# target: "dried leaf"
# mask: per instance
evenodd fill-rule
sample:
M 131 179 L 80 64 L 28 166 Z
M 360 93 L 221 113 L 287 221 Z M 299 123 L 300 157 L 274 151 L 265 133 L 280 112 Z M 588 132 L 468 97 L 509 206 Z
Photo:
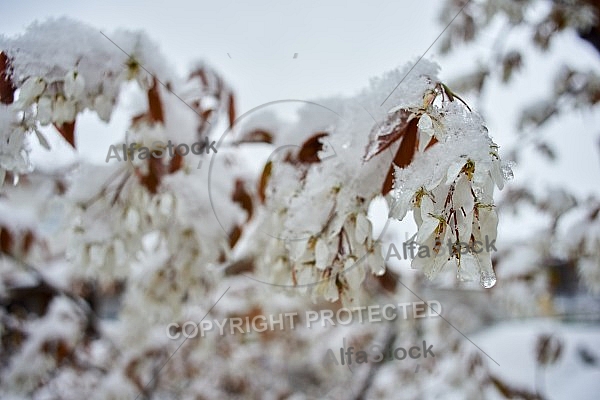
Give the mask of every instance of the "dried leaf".
M 75 126 L 75 120 L 70 122 L 66 122 L 59 126 L 55 124 L 54 125 L 64 139 L 75 149 L 76 149 L 74 132 Z
M 27 255 L 33 244 L 35 240 L 35 236 L 32 231 L 28 229 L 22 239 L 21 248 L 22 253 L 23 255 Z
M 403 138 L 399 148 L 389 169 L 382 190 L 382 194 L 385 195 L 391 191 L 393 187 L 394 164 L 395 165 L 403 169 L 411 163 L 415 153 L 417 150 L 417 145 L 418 119 L 414 117 L 407 125 L 403 131 Z
M 59 364 L 67 357 L 71 354 L 70 348 L 64 340 L 60 339 L 51 339 L 44 342 L 41 347 L 41 350 L 55 359 Z
M 235 188 L 234 192 L 232 196 L 232 200 L 240 205 L 248 214 L 247 221 L 251 219 L 253 214 L 253 204 L 250 194 L 246 191 L 244 183 L 242 179 L 237 179 L 235 183 Z
M 13 103 L 14 99 L 14 93 L 16 89 L 11 80 L 12 69 L 9 58 L 4 52 L 0 52 L 0 103 L 7 104 L 7 105 Z
M 177 171 L 182 168 L 183 164 L 183 156 L 177 151 L 175 151 L 175 153 L 169 164 L 169 173 L 173 173 Z
M 243 135 L 239 141 L 238 139 L 238 143 L 264 143 L 273 144 L 273 136 L 270 132 L 263 130 L 259 129 L 255 129 Z
M 153 78 L 153 85 L 151 89 L 149 89 L 147 95 L 148 95 L 149 113 L 150 121 L 155 122 L 164 122 L 164 118 L 163 109 L 158 89 L 158 83 L 156 79 L 157 78 Z
M 146 113 L 141 113 L 143 114 L 139 114 L 132 117 L 132 126 L 136 126 L 137 124 L 141 123 L 145 120 L 147 115 Z
M 297 160 L 303 163 L 317 163 L 321 161 L 318 156 L 318 153 L 323 149 L 323 145 L 319 139 L 329 135 L 325 132 L 318 132 L 305 141 L 302 145 L 298 153 Z
M 241 236 L 242 231 L 241 227 L 236 225 L 233 229 L 229 234 L 229 244 L 230 248 L 233 248 L 239 240 Z
M 501 380 L 501 379 L 490 374 L 489 376 L 489 380 L 504 397 L 508 399 L 538 400 L 544 399 L 535 393 L 530 392 L 513 387 L 506 383 Z
M 254 269 L 254 265 L 253 261 L 249 258 L 245 258 L 234 262 L 225 268 L 225 276 L 231 276 L 246 273 L 251 273 Z
M 232 127 L 236 119 L 235 101 L 234 96 L 231 92 L 229 95 L 228 109 L 229 123 Z
M 13 237 L 11 233 L 5 227 L 1 226 L 0 229 L 0 251 L 5 254 L 10 254 L 12 249 L 13 243 Z
M 165 167 L 163 164 L 161 159 L 151 158 L 148 161 L 148 175 L 141 175 L 138 169 L 136 173 L 138 176 L 141 184 L 148 189 L 150 193 L 155 194 L 157 193 L 157 190 L 160 184 L 165 171 Z
M 418 122 L 418 118 L 414 118 L 414 114 L 410 111 L 405 109 L 399 109 L 390 116 L 388 118 L 382 127 L 377 126 L 372 130 L 371 135 L 372 138 L 363 157 L 363 161 L 368 161 L 389 147 L 403 136 L 406 134 L 410 122 L 414 121 Z
M 266 188 L 270 179 L 272 170 L 272 162 L 268 161 L 265 165 L 259 182 L 258 191 L 258 196 L 261 203 L 264 203 L 266 198 Z

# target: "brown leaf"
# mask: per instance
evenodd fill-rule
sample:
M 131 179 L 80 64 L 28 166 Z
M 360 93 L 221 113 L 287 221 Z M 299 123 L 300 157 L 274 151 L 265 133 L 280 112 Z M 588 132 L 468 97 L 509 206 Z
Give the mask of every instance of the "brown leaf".
M 27 254 L 31 248 L 35 240 L 35 236 L 32 231 L 28 229 L 22 239 L 21 247 L 22 253 L 22 254 L 27 255 Z
M 230 248 L 233 248 L 241 237 L 242 230 L 241 227 L 236 225 L 230 233 L 229 236 L 229 244 Z
M 70 348 L 64 340 L 60 339 L 50 339 L 42 343 L 41 350 L 52 357 L 60 364 L 66 357 L 70 356 Z
M 305 163 L 316 163 L 320 162 L 320 160 L 317 153 L 323 149 L 323 145 L 319 139 L 329 135 L 325 132 L 317 132 L 302 144 L 297 157 L 298 161 Z
M 141 184 L 148 189 L 150 193 L 155 194 L 157 193 L 158 186 L 160 185 L 162 177 L 164 174 L 165 167 L 162 163 L 162 159 L 150 158 L 148 161 L 148 175 L 141 175 L 138 169 L 135 174 L 137 174 Z
M 233 93 L 230 93 L 229 96 L 228 107 L 228 109 L 229 123 L 232 127 L 236 119 L 235 101 Z
M 177 171 L 182 168 L 183 164 L 183 156 L 176 150 L 174 155 L 169 164 L 169 173 L 173 173 Z
M 8 231 L 4 226 L 0 227 L 0 250 L 2 253 L 9 254 L 11 253 L 13 244 L 13 237 L 10 231 Z
M 153 78 L 153 85 L 151 89 L 149 89 L 147 95 L 148 95 L 149 111 L 150 121 L 155 122 L 164 122 L 163 109 L 158 89 L 158 83 L 156 78 Z
M 429 143 L 425 148 L 425 150 L 427 150 L 437 143 L 438 143 L 438 140 L 434 137 L 432 137 Z
M 510 399 L 536 400 L 541 400 L 544 398 L 533 392 L 528 392 L 527 390 L 515 388 L 504 382 L 501 379 L 490 374 L 489 377 L 490 382 L 505 398 Z
M 367 161 L 379 154 L 401 138 L 406 132 L 409 126 L 409 122 L 416 120 L 409 118 L 414 115 L 411 111 L 405 109 L 401 109 L 390 115 L 382 127 L 378 126 L 374 127 L 371 133 L 372 138 L 367 147 L 363 160 Z
M 253 208 L 252 199 L 250 195 L 246 190 L 243 180 L 237 179 L 235 183 L 235 188 L 234 192 L 232 196 L 232 200 L 240 205 L 248 214 L 247 221 L 251 219 L 253 214 Z
M 258 196 L 261 203 L 264 203 L 266 198 L 266 188 L 270 179 L 272 170 L 272 162 L 268 161 L 265 165 L 259 182 L 258 191 Z
M 270 132 L 263 130 L 259 129 L 255 129 L 243 135 L 239 141 L 238 139 L 238 143 L 264 143 L 273 144 L 273 136 Z
M 225 270 L 225 276 L 231 276 L 246 273 L 251 273 L 254 269 L 254 264 L 251 258 L 246 258 L 234 262 L 228 266 Z
M 70 121 L 72 122 L 66 122 L 59 126 L 55 124 L 54 125 L 64 139 L 75 149 L 76 149 L 74 132 L 75 126 L 75 121 Z
M 16 232 L 8 230 L 6 227 L 0 226 L 0 252 L 3 253 L 21 257 L 27 255 L 36 239 L 34 233 L 29 229 L 27 229 L 23 232 Z
M 14 99 L 14 93 L 16 89 L 11 80 L 12 68 L 10 61 L 7 56 L 4 52 L 0 52 L 0 103 L 7 104 L 7 105 L 13 103 Z
M 403 131 L 403 138 L 399 148 L 389 169 L 382 189 L 382 194 L 384 196 L 392 190 L 393 186 L 394 165 L 395 165 L 403 169 L 411 163 L 417 148 L 418 143 L 417 136 L 418 126 L 417 128 L 418 120 L 416 118 L 411 120 Z
M 213 113 L 215 111 L 212 109 L 207 109 L 203 111 L 201 115 L 204 121 L 207 121 Z
M 147 118 L 147 114 L 145 113 L 141 113 L 143 114 L 139 114 L 132 117 L 132 126 L 134 126 L 138 124 L 143 122 Z

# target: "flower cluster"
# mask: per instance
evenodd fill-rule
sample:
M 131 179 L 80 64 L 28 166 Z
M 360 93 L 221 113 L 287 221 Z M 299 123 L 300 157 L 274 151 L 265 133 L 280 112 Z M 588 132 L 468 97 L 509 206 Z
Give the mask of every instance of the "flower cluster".
M 404 168 L 396 166 L 391 216 L 398 219 L 403 219 L 408 210 L 412 210 L 418 228 L 417 243 L 433 251 L 426 257 L 418 257 L 413 260 L 411 267 L 421 269 L 431 280 L 443 269 L 454 265 L 458 266 L 457 279 L 469 282 L 479 277 L 482 286 L 488 288 L 493 286 L 496 280 L 491 261 L 491 254 L 487 249 L 477 252 L 473 250 L 475 242 L 483 242 L 483 237 L 490 241 L 495 240 L 498 220 L 493 200 L 494 187 L 503 188 L 505 179 L 510 179 L 512 172 L 508 164 L 502 164 L 498 152 L 498 146 L 490 139 L 480 118 L 465 106 L 452 102 L 437 106 L 434 100 L 437 94 L 429 92 L 424 96 L 424 106 L 416 110 L 401 109 L 409 120 L 418 119 L 418 151 L 412 163 Z M 440 250 L 446 243 L 456 243 L 449 253 Z M 461 242 L 468 244 L 469 252 L 462 251 Z M 433 138 L 436 143 L 425 151 Z M 448 89 L 438 85 L 444 95 Z

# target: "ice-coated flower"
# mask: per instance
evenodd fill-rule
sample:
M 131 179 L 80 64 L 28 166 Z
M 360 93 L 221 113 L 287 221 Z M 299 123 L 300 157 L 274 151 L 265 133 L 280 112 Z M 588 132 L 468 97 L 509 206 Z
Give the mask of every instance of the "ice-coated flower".
M 326 240 L 320 238 L 316 240 L 315 251 L 315 267 L 320 270 L 324 270 L 329 264 L 333 258 Z
M 367 263 L 370 269 L 371 273 L 377 276 L 382 276 L 385 272 L 385 262 L 382 254 L 381 243 L 377 242 L 373 243 L 367 254 Z
M 58 95 L 56 99 L 54 104 L 53 115 L 53 120 L 57 125 L 61 125 L 66 122 L 70 122 L 74 120 L 76 116 L 76 106 L 74 101 L 65 99 L 62 95 Z
M 5 170 L 22 171 L 28 169 L 28 160 L 24 157 L 23 150 L 23 145 L 24 131 L 15 130 L 10 134 L 9 138 L 0 155 L 0 164 Z
M 43 96 L 38 100 L 37 107 L 37 119 L 42 126 L 48 125 L 52 122 L 53 112 L 53 108 L 52 99 L 48 96 Z
M 107 96 L 103 94 L 99 94 L 94 100 L 93 107 L 97 113 L 100 119 L 105 122 L 109 122 L 112 113 L 113 105 L 113 101 Z
M 366 215 L 362 213 L 359 213 L 356 218 L 356 222 L 355 239 L 358 244 L 363 244 L 370 237 L 372 229 L 371 224 Z
M 82 100 L 84 95 L 85 85 L 85 81 L 82 75 L 75 70 L 67 73 L 64 79 L 64 94 L 67 99 Z
M 148 90 L 152 88 L 154 84 L 154 82 L 153 78 L 149 73 L 142 69 L 139 69 L 135 77 L 137 82 L 141 89 L 146 90 Z
M 29 77 L 23 84 L 20 88 L 19 94 L 19 98 L 17 103 L 19 107 L 23 108 L 28 106 L 34 103 L 37 98 L 43 93 L 46 87 L 46 81 L 41 77 Z
M 432 120 L 429 115 L 425 113 L 421 117 L 418 122 L 419 136 L 419 140 L 418 151 L 423 152 L 433 137 L 435 132 Z
M 392 193 L 393 198 L 389 213 L 389 218 L 393 218 L 401 220 L 405 217 L 409 209 L 412 207 L 411 202 L 414 197 L 414 193 L 408 190 L 404 190 L 402 188 L 398 189 L 394 189 Z

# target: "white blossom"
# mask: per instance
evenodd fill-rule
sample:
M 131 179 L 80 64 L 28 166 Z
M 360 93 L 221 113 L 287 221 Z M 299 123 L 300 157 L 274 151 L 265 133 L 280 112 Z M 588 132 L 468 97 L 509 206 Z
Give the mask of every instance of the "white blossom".
M 64 79 L 64 94 L 67 99 L 71 99 L 77 101 L 82 101 L 85 93 L 85 81 L 82 75 L 75 70 L 67 73 Z

